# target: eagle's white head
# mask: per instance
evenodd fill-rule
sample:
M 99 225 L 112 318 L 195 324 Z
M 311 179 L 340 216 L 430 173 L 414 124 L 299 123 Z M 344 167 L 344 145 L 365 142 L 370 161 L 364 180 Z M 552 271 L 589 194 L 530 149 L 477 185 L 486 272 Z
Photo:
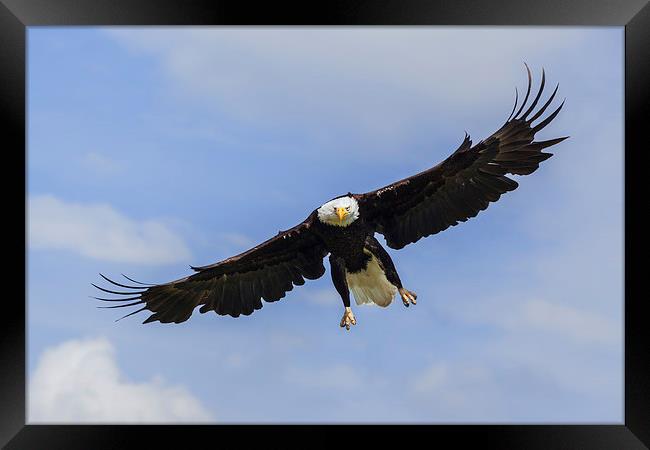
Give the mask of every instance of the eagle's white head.
M 332 200 L 324 204 L 317 210 L 318 218 L 321 222 L 331 225 L 345 227 L 349 225 L 359 217 L 359 206 L 357 201 L 353 197 L 347 196 L 343 196 Z

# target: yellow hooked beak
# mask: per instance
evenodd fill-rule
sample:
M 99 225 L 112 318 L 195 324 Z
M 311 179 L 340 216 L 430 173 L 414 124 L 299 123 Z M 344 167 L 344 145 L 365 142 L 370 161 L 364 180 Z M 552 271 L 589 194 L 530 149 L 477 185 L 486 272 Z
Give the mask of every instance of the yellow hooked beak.
M 342 223 L 343 219 L 348 215 L 346 208 L 340 208 L 336 208 L 336 214 L 338 215 L 339 219 L 339 223 Z

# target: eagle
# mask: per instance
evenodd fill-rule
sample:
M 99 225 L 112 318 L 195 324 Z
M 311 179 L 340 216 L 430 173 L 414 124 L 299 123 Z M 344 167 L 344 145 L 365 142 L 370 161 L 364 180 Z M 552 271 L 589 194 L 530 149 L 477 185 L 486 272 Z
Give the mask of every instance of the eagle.
M 387 307 L 398 292 L 405 307 L 417 303 L 417 295 L 403 286 L 402 281 L 388 252 L 375 237 L 376 233 L 383 235 L 387 246 L 396 250 L 472 218 L 519 184 L 507 175 L 528 175 L 536 171 L 541 163 L 553 155 L 542 150 L 559 143 L 569 136 L 535 141 L 535 134 L 548 125 L 561 111 L 564 101 L 546 117 L 541 117 L 555 98 L 559 84 L 541 107 L 536 109 L 545 86 L 544 68 L 536 95 L 529 104 L 532 82 L 531 70 L 525 63 L 528 81 L 525 97 L 517 110 L 519 94 L 516 88 L 514 106 L 504 124 L 490 136 L 474 145 L 467 132 L 458 148 L 444 161 L 426 170 L 376 190 L 362 194 L 348 193 L 330 200 L 311 212 L 305 220 L 245 252 L 213 264 L 191 268 L 194 274 L 163 284 L 142 283 L 124 275 L 129 284 L 118 283 L 101 274 L 102 278 L 113 285 L 109 289 L 92 284 L 95 288 L 113 295 L 109 298 L 93 297 L 99 300 L 121 303 L 104 308 L 141 307 L 121 318 L 147 310 L 152 313 L 142 322 L 180 323 L 188 320 L 198 305 L 200 313 L 212 311 L 219 315 L 247 316 L 263 307 L 263 302 L 278 302 L 294 287 L 319 278 L 325 274 L 324 258 L 328 256 L 332 281 L 343 302 L 344 312 L 339 326 L 347 330 L 357 322 L 351 308 L 350 291 L 357 305 L 368 304 Z

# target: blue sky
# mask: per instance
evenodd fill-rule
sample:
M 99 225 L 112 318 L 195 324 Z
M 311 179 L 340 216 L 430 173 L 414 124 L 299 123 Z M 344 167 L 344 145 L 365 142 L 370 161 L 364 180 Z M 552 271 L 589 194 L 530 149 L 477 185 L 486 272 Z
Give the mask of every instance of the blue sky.
M 621 423 L 623 416 L 623 52 L 623 28 L 371 27 L 287 28 L 121 28 L 30 28 L 28 34 L 28 354 L 30 382 L 28 419 L 32 422 L 220 422 Z M 340 193 L 369 191 L 434 165 L 455 150 L 467 130 L 476 143 L 497 129 L 511 111 L 515 87 L 525 88 L 524 60 L 532 67 L 537 82 L 544 66 L 549 87 L 560 82 L 559 98 L 568 98 L 563 111 L 538 137 L 542 139 L 570 135 L 534 175 L 517 178 L 521 186 L 470 221 L 391 253 L 405 286 L 418 293 L 418 305 L 407 309 L 396 301 L 387 309 L 353 306 L 359 324 L 347 333 L 338 327 L 343 308 L 327 274 L 248 317 L 232 318 L 197 312 L 181 325 L 142 324 L 143 314 L 114 323 L 123 311 L 97 309 L 90 298 L 99 271 L 113 277 L 124 273 L 142 281 L 165 282 L 188 274 L 188 265 L 208 264 L 238 253 L 303 220 L 314 208 Z

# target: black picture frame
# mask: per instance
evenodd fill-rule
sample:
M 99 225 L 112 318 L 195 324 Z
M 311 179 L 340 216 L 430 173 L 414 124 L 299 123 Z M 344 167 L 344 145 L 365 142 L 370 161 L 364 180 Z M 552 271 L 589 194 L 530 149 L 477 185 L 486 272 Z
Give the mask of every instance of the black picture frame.
M 469 444 L 500 448 L 535 449 L 633 449 L 650 447 L 650 353 L 644 343 L 648 338 L 643 305 L 648 300 L 631 270 L 642 247 L 631 227 L 633 217 L 647 202 L 633 200 L 643 178 L 638 158 L 647 151 L 647 143 L 642 148 L 643 118 L 649 116 L 650 80 L 650 6 L 646 0 L 545 0 L 503 0 L 496 2 L 472 0 L 441 1 L 421 0 L 336 0 L 309 2 L 186 1 L 156 0 L 0 0 L 0 95 L 4 149 L 5 173 L 17 173 L 26 193 L 26 131 L 25 124 L 26 26 L 116 25 L 508 25 L 625 26 L 625 204 L 642 207 L 625 207 L 625 391 L 624 422 L 619 425 L 466 425 L 364 426 L 359 430 L 338 425 L 336 432 L 318 424 L 292 427 L 268 426 L 175 425 L 170 426 L 108 425 L 26 425 L 26 312 L 20 296 L 4 292 L 0 350 L 0 444 L 12 449 L 89 448 L 127 448 L 141 443 L 169 445 L 175 436 L 187 443 L 206 441 L 220 446 L 225 433 L 238 441 L 251 439 L 248 431 L 264 431 L 266 444 L 275 447 L 314 442 L 316 435 L 320 444 L 355 445 L 359 431 L 368 431 L 380 438 L 395 431 L 409 434 L 405 444 L 421 438 L 426 445 L 434 445 L 447 437 L 457 445 Z M 22 266 L 7 255 L 5 286 L 23 286 L 23 298 L 26 302 L 25 255 L 26 222 L 17 219 L 26 215 L 24 197 L 5 217 L 4 225 L 23 238 L 5 239 L 5 249 L 14 245 Z M 19 189 L 5 175 L 5 192 Z M 295 436 L 295 431 L 307 431 L 310 435 L 307 441 Z M 16 268 L 22 269 L 22 277 L 12 275 Z

